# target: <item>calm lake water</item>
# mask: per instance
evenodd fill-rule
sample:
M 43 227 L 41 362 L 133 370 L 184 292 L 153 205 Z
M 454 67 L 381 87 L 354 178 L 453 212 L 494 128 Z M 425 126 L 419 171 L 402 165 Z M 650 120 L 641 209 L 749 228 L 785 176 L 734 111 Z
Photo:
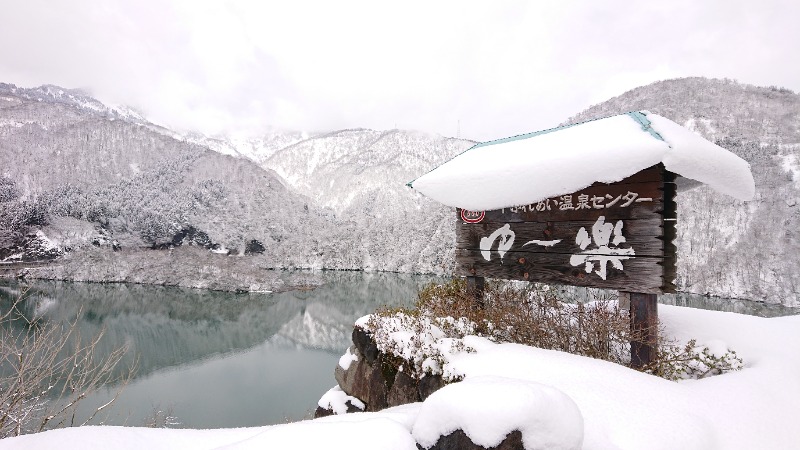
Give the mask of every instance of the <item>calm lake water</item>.
M 138 368 L 135 378 L 122 392 L 105 424 L 141 426 L 157 410 L 171 412 L 183 427 L 206 428 L 252 426 L 281 423 L 304 418 L 312 414 L 321 395 L 336 384 L 333 372 L 339 358 L 350 344 L 353 322 L 383 305 L 396 306 L 414 304 L 419 287 L 441 278 L 395 274 L 350 272 L 322 272 L 317 274 L 326 284 L 313 290 L 265 294 L 239 294 L 179 288 L 128 284 L 102 284 L 34 281 L 24 303 L 25 312 L 55 321 L 68 321 L 78 316 L 81 335 L 91 336 L 106 328 L 100 350 L 104 354 L 123 345 L 128 345 L 125 366 L 138 356 Z M 0 279 L 0 305 L 8 305 L 21 288 Z M 85 402 L 87 407 L 102 405 L 116 389 L 110 388 Z
M 254 426 L 281 423 L 310 417 L 321 394 L 336 384 L 332 371 L 349 344 L 353 321 L 383 305 L 396 306 L 413 304 L 419 288 L 430 282 L 442 282 L 443 278 L 398 274 L 351 272 L 320 272 L 325 285 L 313 290 L 266 294 L 238 294 L 157 286 L 36 281 L 31 285 L 24 306 L 27 313 L 42 316 L 45 320 L 65 321 L 79 317 L 80 332 L 86 337 L 105 329 L 101 353 L 127 344 L 126 365 L 138 356 L 138 369 L 134 379 L 122 392 L 105 424 L 140 426 L 157 411 L 170 412 L 183 427 L 202 428 Z M 664 303 L 765 316 L 797 314 L 800 310 L 753 302 L 679 295 L 662 297 Z M 4 309 L 18 294 L 20 286 L 0 279 L 0 304 Z M 109 387 L 87 401 L 86 408 L 102 405 L 116 389 Z

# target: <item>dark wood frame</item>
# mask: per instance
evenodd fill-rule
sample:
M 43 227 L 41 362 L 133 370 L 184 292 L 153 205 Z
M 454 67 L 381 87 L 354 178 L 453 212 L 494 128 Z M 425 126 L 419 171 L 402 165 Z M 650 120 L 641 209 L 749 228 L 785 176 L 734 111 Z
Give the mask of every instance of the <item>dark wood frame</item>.
M 530 205 L 476 213 L 463 212 L 468 218 L 482 217 L 479 221 L 463 221 L 462 210 L 457 209 L 456 244 L 456 275 L 467 277 L 469 288 L 474 292 L 478 306 L 482 305 L 483 281 L 485 277 L 611 289 L 630 294 L 631 329 L 641 334 L 641 330 L 649 330 L 644 340 L 631 343 L 633 367 L 644 367 L 655 355 L 657 344 L 657 294 L 675 292 L 676 258 L 675 244 L 677 213 L 675 175 L 658 164 L 616 183 L 596 183 L 575 193 L 551 198 Z M 624 268 L 620 271 L 611 264 L 598 262 L 607 265 L 602 277 L 598 271 L 587 272 L 585 266 L 570 264 L 570 255 L 583 255 L 585 249 L 578 245 L 576 237 L 581 230 L 590 230 L 594 224 L 602 224 L 601 215 L 605 224 L 617 225 L 621 221 L 621 231 L 626 240 L 619 247 L 632 248 L 635 254 L 619 261 Z M 500 238 L 492 242 L 486 259 L 486 246 L 481 249 L 481 241 L 505 226 L 513 232 L 513 244 L 500 249 Z M 584 202 L 581 209 L 576 209 L 578 198 L 591 199 L 591 204 Z M 522 245 L 533 241 L 546 244 Z

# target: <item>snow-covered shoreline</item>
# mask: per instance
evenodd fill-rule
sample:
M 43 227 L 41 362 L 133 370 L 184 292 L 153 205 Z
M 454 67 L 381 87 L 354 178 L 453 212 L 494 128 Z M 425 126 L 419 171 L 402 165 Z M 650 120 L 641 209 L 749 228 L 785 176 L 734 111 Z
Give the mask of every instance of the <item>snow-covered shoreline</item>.
M 800 341 L 800 316 L 765 318 L 663 305 L 660 314 L 668 336 L 680 340 L 697 339 L 698 343 L 717 349 L 734 349 L 744 361 L 744 369 L 705 379 L 672 382 L 607 362 L 514 344 L 496 344 L 480 337 L 469 337 L 464 340 L 475 351 L 449 354 L 445 369 L 464 374 L 465 380 L 501 377 L 510 380 L 508 384 L 533 383 L 559 391 L 576 405 L 582 418 L 583 442 L 582 449 L 707 449 L 800 448 L 800 429 L 796 425 L 796 406 L 800 400 L 800 352 L 796 352 L 796 343 Z M 175 430 L 111 427 L 92 427 L 65 429 L 1 440 L 0 449 L 73 449 L 111 448 L 190 449 L 309 448 L 320 446 L 330 449 L 415 449 L 422 411 L 428 403 L 415 403 L 372 413 L 355 413 L 268 427 L 210 430 Z M 492 425 L 505 425 L 492 420 L 492 403 L 470 395 L 462 401 L 483 412 L 484 433 L 489 433 Z M 519 421 L 531 418 L 536 414 L 519 411 Z M 437 425 L 444 434 L 453 424 Z M 439 414 L 446 414 L 449 407 L 439 406 Z
M 8 276 L 17 277 L 21 275 L 30 279 L 43 279 L 82 282 L 113 283 L 128 283 L 171 286 L 233 292 L 276 292 L 297 289 L 312 289 L 323 282 L 311 271 L 286 273 L 273 267 L 270 261 L 260 256 L 231 256 L 215 254 L 204 249 L 190 246 L 184 246 L 169 250 L 152 250 L 146 249 L 113 251 L 109 248 L 89 248 L 67 254 L 45 265 L 27 268 L 22 273 L 6 271 Z

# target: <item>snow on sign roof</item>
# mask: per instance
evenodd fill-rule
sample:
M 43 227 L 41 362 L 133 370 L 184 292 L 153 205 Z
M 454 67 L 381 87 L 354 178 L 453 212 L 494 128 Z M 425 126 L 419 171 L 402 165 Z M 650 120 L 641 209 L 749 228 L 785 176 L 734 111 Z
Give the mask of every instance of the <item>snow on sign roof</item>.
M 610 183 L 617 182 L 653 165 L 663 163 L 666 169 L 681 176 L 707 184 L 713 189 L 741 200 L 751 200 L 755 192 L 755 186 L 749 164 L 738 156 L 661 116 L 647 112 L 631 112 L 624 114 L 476 145 L 408 184 L 417 191 L 445 205 L 476 211 L 491 210 L 532 203 L 551 197 L 573 193 L 597 182 Z

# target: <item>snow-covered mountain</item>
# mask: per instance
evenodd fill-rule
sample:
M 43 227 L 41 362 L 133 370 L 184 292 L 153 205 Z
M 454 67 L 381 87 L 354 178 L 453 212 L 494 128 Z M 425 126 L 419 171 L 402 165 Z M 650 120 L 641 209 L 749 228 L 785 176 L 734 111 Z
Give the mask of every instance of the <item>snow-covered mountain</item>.
M 52 85 L 45 85 L 34 88 L 21 88 L 11 84 L 0 82 L 0 92 L 5 94 L 2 99 L 3 102 L 20 104 L 26 100 L 29 101 L 64 104 L 97 114 L 112 119 L 119 119 L 141 124 L 149 123 L 140 113 L 125 105 L 109 106 L 97 100 L 84 91 L 77 89 L 67 89 Z
M 800 306 L 800 204 L 800 95 L 784 88 L 751 86 L 728 80 L 713 80 L 702 78 L 688 78 L 658 82 L 636 89 L 592 107 L 570 119 L 569 124 L 633 110 L 651 110 L 687 127 L 733 152 L 749 162 L 756 182 L 756 199 L 743 203 L 703 187 L 678 194 L 678 274 L 677 285 L 679 290 L 704 294 L 748 298 Z
M 212 251 L 238 255 L 259 254 L 259 266 L 382 270 L 416 272 L 447 272 L 452 265 L 452 212 L 415 195 L 404 183 L 472 144 L 464 141 L 402 131 L 383 133 L 367 130 L 351 130 L 313 135 L 275 130 L 258 139 L 223 140 L 196 135 L 182 136 L 147 122 L 138 116 L 127 117 L 80 93 L 50 86 L 25 90 L 8 84 L 0 85 L 0 259 L 52 257 L 54 245 L 66 250 L 80 250 L 93 244 L 111 250 L 147 248 L 160 249 L 186 244 L 202 246 Z M 92 280 L 93 269 L 84 267 L 79 270 L 37 269 L 43 276 L 75 276 Z M 87 265 L 87 258 L 67 258 L 67 263 Z
M 315 136 L 285 147 L 261 161 L 262 166 L 276 171 L 293 190 L 310 198 L 316 206 L 332 210 L 350 248 L 350 256 L 361 267 L 366 269 L 447 273 L 453 265 L 452 244 L 454 240 L 453 211 L 419 195 L 405 186 L 407 182 L 471 146 L 472 142 L 416 132 L 396 130 L 380 131 L 358 129 L 339 131 Z
M 68 246 L 80 250 L 80 242 L 111 248 L 163 248 L 187 243 L 237 255 L 258 254 L 261 267 L 305 267 L 447 273 L 453 268 L 454 212 L 406 189 L 404 184 L 471 146 L 472 142 L 405 130 L 381 131 L 358 129 L 311 133 L 272 130 L 255 139 L 182 135 L 149 123 L 140 116 L 104 106 L 82 93 L 50 86 L 27 90 L 0 83 L 0 259 L 22 254 L 21 248 L 39 243 L 40 254 L 52 254 L 52 247 L 65 241 L 37 242 L 36 229 L 48 236 L 73 236 Z M 798 303 L 800 260 L 797 255 L 800 220 L 800 96 L 786 89 L 749 86 L 730 81 L 690 78 L 652 83 L 590 108 L 571 119 L 570 123 L 632 110 L 650 110 L 683 124 L 751 162 L 759 194 L 754 202 L 743 204 L 701 188 L 679 195 L 679 288 L 686 291 Z M 78 233 L 51 229 L 67 215 L 91 228 Z
M 260 138 L 238 139 L 191 137 L 193 142 L 202 143 L 220 152 L 249 159 L 278 174 L 289 189 L 310 199 L 310 207 L 332 213 L 336 231 L 331 234 L 315 232 L 314 251 L 306 256 L 306 266 L 324 268 L 446 273 L 453 269 L 453 211 L 419 195 L 405 186 L 407 182 L 473 145 L 472 141 L 453 139 L 425 133 L 399 130 L 379 131 L 364 129 L 353 129 L 324 133 L 303 133 L 274 130 Z
M 43 228 L 47 236 L 76 234 L 74 230 L 47 229 L 65 224 L 57 217 L 69 217 L 94 224 L 94 232 L 80 233 L 86 239 L 73 239 L 69 245 L 76 250 L 91 244 L 116 250 L 128 248 L 162 248 L 183 243 L 199 245 L 215 251 L 239 254 L 268 253 L 272 260 L 287 265 L 302 265 L 311 251 L 311 235 L 335 229 L 329 213 L 308 207 L 309 200 L 289 190 L 275 173 L 264 169 L 246 158 L 235 158 L 174 138 L 151 124 L 109 113 L 107 109 L 84 106 L 94 103 L 76 95 L 55 98 L 30 94 L 43 90 L 50 93 L 56 88 L 21 90 L 2 85 L 0 89 L 0 181 L 0 230 L 0 258 L 26 256 L 20 245 L 34 229 Z

